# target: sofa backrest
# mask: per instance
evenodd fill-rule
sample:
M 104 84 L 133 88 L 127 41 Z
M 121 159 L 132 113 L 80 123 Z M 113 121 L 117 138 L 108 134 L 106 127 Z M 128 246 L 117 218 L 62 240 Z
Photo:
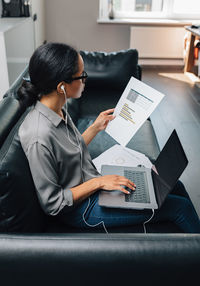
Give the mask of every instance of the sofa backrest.
M 7 137 L 0 151 L 0 232 L 38 232 L 43 230 L 45 219 L 45 217 L 40 207 L 37 197 L 28 162 L 24 152 L 21 146 L 18 134 L 18 130 L 22 122 L 29 110 L 27 109 L 16 123 Z
M 0 128 L 0 147 L 2 146 L 5 140 L 12 128 L 16 123 L 24 111 L 24 110 L 20 105 L 18 100 L 12 97 L 5 97 L 7 98 L 3 98 L 0 102 L 0 123 L 1 121 Z
M 20 117 L 24 112 L 27 108 L 18 102 L 17 97 L 17 91 L 20 86 L 22 82 L 24 77 L 28 75 L 28 66 L 25 67 L 25 68 L 18 78 L 17 78 L 3 97 L 3 98 L 0 102 L 0 123 L 1 121 L 0 128 L 0 149 L 3 144 L 5 140 L 12 128 L 16 123 Z
M 130 49 L 128 50 L 124 50 L 117 52 L 108 53 L 100 52 L 94 52 L 80 51 L 84 61 L 85 69 L 89 76 L 86 85 L 85 91 L 82 96 L 79 100 L 81 117 L 92 115 L 97 115 L 102 111 L 109 107 L 114 108 L 126 86 L 131 76 L 133 76 L 139 79 L 141 78 L 141 73 L 139 73 L 138 62 L 138 54 L 137 50 Z
M 18 130 L 22 122 L 29 111 L 29 110 L 18 101 L 17 96 L 17 91 L 21 84 L 24 76 L 27 76 L 28 72 L 28 68 L 27 66 L 20 76 L 16 80 L 4 96 L 4 97 L 0 102 L 0 179 L 0 232 L 39 232 L 43 230 L 46 217 L 42 211 L 39 204 L 27 159 L 21 146 L 18 134 Z
M 116 104 L 125 88 L 131 76 L 141 80 L 141 69 L 138 63 L 138 54 L 137 50 L 133 49 L 129 49 L 127 50 L 123 50 L 116 52 L 107 53 L 105 52 L 95 52 L 81 51 L 80 53 L 84 61 L 84 67 L 89 76 L 86 83 L 85 89 L 80 99 L 76 100 L 78 99 L 68 101 L 69 107 L 69 112 L 76 124 L 76 114 L 79 117 L 85 117 L 96 116 L 102 111 L 108 108 L 113 108 Z

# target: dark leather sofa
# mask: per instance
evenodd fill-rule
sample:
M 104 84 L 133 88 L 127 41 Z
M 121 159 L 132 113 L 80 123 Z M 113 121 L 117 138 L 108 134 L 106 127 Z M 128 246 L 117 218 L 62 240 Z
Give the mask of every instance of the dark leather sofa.
M 21 147 L 18 136 L 18 129 L 23 119 L 29 111 L 25 106 L 20 105 L 16 92 L 24 76 L 29 76 L 26 69 L 6 94 L 0 104 L 0 234 L 0 280 L 3 285 L 53 285 L 61 283 L 69 283 L 75 285 L 99 285 L 135 283 L 155 285 L 176 285 L 180 282 L 185 285 L 199 280 L 197 268 L 200 264 L 200 234 L 183 234 L 176 226 L 169 222 L 147 225 L 148 234 L 142 234 L 144 228 L 140 225 L 132 227 L 108 229 L 109 234 L 104 234 L 102 230 L 91 229 L 89 234 L 77 229 L 66 228 L 54 217 L 47 217 L 42 211 L 38 203 L 28 163 Z M 129 50 L 116 53 L 88 52 L 81 52 L 85 63 L 85 69 L 90 75 L 83 96 L 77 100 L 69 100 L 67 108 L 80 131 L 85 130 L 101 111 L 115 106 L 131 75 L 141 80 L 141 69 L 138 63 L 138 54 L 136 50 Z M 159 147 L 154 129 L 150 117 L 129 143 L 128 147 L 144 153 L 154 162 L 159 153 Z M 90 153 L 93 158 L 117 142 L 104 132 L 100 132 L 89 146 Z

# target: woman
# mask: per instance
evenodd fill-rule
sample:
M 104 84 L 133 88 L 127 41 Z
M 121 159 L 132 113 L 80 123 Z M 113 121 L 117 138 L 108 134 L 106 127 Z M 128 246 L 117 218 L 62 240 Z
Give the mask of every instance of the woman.
M 18 92 L 19 99 L 33 106 L 19 129 L 19 136 L 24 151 L 27 156 L 40 204 L 46 214 L 56 216 L 68 225 L 81 228 L 98 227 L 110 227 L 143 223 L 151 218 L 151 211 L 110 209 L 98 206 L 98 190 L 119 190 L 127 194 L 126 187 L 134 191 L 136 187 L 134 183 L 122 176 L 113 175 L 101 176 L 97 171 L 93 164 L 86 146 L 88 145 L 98 132 L 106 128 L 108 122 L 114 118 L 112 108 L 101 113 L 94 122 L 81 136 L 72 121 L 68 113 L 64 111 L 63 107 L 69 98 L 79 98 L 83 92 L 87 75 L 84 69 L 83 59 L 77 51 L 68 45 L 56 43 L 48 43 L 38 48 L 31 57 L 29 65 L 30 81 L 24 81 Z M 200 232 L 200 221 L 189 198 L 170 194 L 160 210 L 155 212 L 152 222 L 169 220 L 174 222 L 185 232 Z M 185 192 L 182 184 L 178 183 L 175 191 Z

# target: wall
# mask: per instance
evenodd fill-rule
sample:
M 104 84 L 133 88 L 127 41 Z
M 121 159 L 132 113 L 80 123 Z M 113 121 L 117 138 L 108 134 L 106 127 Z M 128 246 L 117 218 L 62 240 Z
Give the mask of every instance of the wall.
M 130 37 L 131 25 L 125 24 L 98 24 L 97 22 L 99 11 L 99 0 L 86 0 L 82 1 L 78 0 L 45 0 L 46 22 L 46 35 L 47 41 L 55 41 L 68 43 L 73 45 L 78 49 L 97 51 L 114 51 L 131 48 L 137 48 L 141 57 L 139 61 L 140 64 L 148 64 L 153 65 L 158 64 L 179 65 L 183 65 L 182 52 L 184 29 L 183 27 L 178 28 L 178 27 L 171 28 L 165 27 L 159 28 L 158 26 L 151 34 L 143 27 L 136 26 L 137 36 L 134 32 L 134 37 Z M 163 41 L 165 41 L 165 48 L 166 54 L 162 61 L 163 55 L 158 55 L 160 52 L 158 43 Z M 150 37 L 154 36 L 154 43 L 150 41 L 146 42 L 147 36 Z M 153 52 L 149 55 L 145 54 L 146 50 Z M 152 49 L 150 46 L 151 42 Z
M 35 48 L 36 48 L 42 44 L 43 44 L 46 39 L 45 30 L 45 1 L 47 0 L 32 0 L 31 3 L 31 15 L 37 14 L 37 19 L 34 23 L 35 37 Z
M 46 8 L 46 31 L 47 41 L 56 41 L 68 43 L 74 45 L 78 49 L 97 51 L 99 50 L 104 51 L 115 51 L 129 48 L 130 29 L 128 25 L 119 25 L 97 24 L 97 20 L 99 11 L 99 0 L 51 0 L 45 0 Z

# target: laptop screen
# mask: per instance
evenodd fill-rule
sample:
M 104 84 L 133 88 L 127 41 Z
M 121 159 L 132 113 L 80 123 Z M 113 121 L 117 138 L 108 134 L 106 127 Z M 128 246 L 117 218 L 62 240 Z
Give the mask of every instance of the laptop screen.
M 173 188 L 179 178 L 186 167 L 188 163 L 188 161 L 180 141 L 177 134 L 175 130 L 174 130 L 159 155 L 155 163 L 155 166 L 158 172 L 161 177 L 170 187 L 171 188 Z

